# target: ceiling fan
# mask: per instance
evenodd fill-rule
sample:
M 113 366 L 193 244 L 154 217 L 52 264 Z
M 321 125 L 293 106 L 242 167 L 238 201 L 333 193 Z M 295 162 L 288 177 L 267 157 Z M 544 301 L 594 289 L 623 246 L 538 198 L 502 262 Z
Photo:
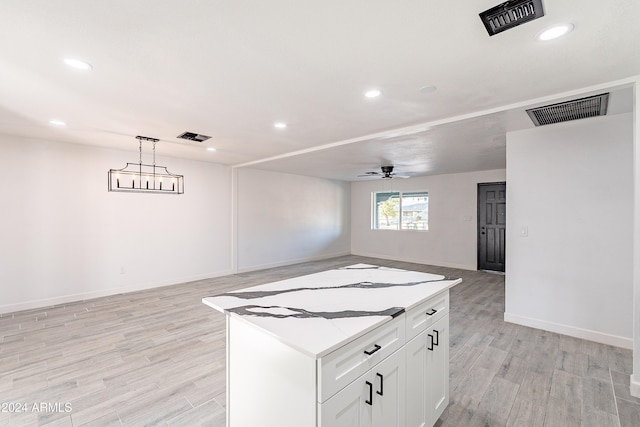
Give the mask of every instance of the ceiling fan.
M 358 177 L 379 177 L 383 179 L 402 178 L 409 178 L 409 176 L 403 175 L 398 175 L 393 172 L 394 166 L 382 166 L 381 169 L 382 172 L 378 172 L 372 171 L 367 172 L 363 175 L 358 175 Z

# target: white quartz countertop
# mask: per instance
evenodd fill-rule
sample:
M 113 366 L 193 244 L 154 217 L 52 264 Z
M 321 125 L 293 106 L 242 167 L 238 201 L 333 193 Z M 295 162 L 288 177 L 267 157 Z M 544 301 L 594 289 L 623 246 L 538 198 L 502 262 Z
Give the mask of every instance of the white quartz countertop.
M 461 282 L 461 279 L 449 278 L 441 275 L 397 269 L 366 264 L 357 264 L 350 266 L 280 281 L 204 298 L 203 303 L 230 316 L 240 318 L 274 336 L 286 344 L 314 358 L 320 358 L 437 294 Z

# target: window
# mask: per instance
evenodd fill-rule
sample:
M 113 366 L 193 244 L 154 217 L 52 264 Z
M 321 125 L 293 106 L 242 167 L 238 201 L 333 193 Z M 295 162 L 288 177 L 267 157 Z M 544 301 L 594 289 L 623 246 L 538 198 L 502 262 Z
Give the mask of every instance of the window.
M 428 230 L 428 192 L 375 192 L 372 197 L 373 201 L 373 229 L 394 230 Z

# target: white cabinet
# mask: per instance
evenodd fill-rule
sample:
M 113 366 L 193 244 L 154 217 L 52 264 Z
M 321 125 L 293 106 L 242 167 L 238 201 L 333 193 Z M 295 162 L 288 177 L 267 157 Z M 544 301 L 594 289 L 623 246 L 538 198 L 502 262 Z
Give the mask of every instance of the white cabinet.
M 376 342 L 381 342 L 388 351 L 395 350 L 401 342 L 404 346 L 331 397 L 319 407 L 320 419 L 318 425 L 322 427 L 355 427 L 370 426 L 391 427 L 396 426 L 419 427 L 430 427 L 434 425 L 448 404 L 449 400 L 449 292 L 444 292 L 422 303 L 408 311 L 404 317 L 405 341 L 399 331 L 398 318 L 373 334 Z M 337 351 L 326 359 L 332 360 L 331 366 L 343 366 L 331 376 L 321 375 L 322 380 L 333 384 L 345 375 L 347 365 L 353 368 L 358 364 L 348 361 L 354 350 L 362 354 L 362 345 L 370 345 L 374 342 L 366 336 L 361 344 L 354 342 L 352 346 Z M 376 395 L 380 383 L 383 387 L 384 396 Z M 393 378 L 393 392 L 389 391 L 391 382 Z M 323 390 L 332 390 L 335 388 L 324 386 Z
M 372 418 L 372 411 L 364 402 L 364 396 L 368 396 L 369 388 L 367 382 L 370 375 L 365 374 L 367 380 L 361 378 L 343 389 L 323 404 L 319 404 L 319 420 L 318 425 L 325 427 L 366 427 L 371 426 Z
M 428 402 L 428 392 L 427 357 L 426 332 L 423 332 L 406 344 L 406 364 L 407 370 L 410 374 L 407 377 L 407 401 L 406 405 L 407 409 L 407 427 L 430 427 L 431 414 L 429 409 L 430 405 Z
M 321 357 L 312 357 L 282 342 L 277 336 L 268 333 L 237 316 L 227 316 L 227 427 L 396 427 L 432 427 L 448 404 L 449 398 L 449 308 L 448 289 L 433 296 Z
M 322 403 L 373 367 L 405 345 L 405 318 L 403 314 L 321 358 L 318 363 L 318 402 Z
M 385 360 L 372 370 L 376 374 L 372 376 L 374 392 L 371 407 L 373 412 L 372 419 L 372 427 L 404 427 L 406 416 L 406 377 L 405 350 L 401 349 Z
M 432 413 L 431 425 L 435 424 L 449 402 L 449 316 L 448 314 L 443 318 L 435 323 L 427 337 L 429 340 L 428 346 L 435 339 L 437 344 L 428 347 L 427 370 L 429 389 L 429 407 Z M 429 350 L 433 347 L 433 351 Z
M 431 427 L 438 419 L 448 404 L 449 400 L 449 315 L 447 314 L 406 344 L 407 384 L 407 427 Z
M 404 427 L 406 414 L 405 403 L 405 382 L 406 374 L 404 349 L 400 349 L 388 357 L 319 406 L 319 424 L 323 427 Z
M 409 341 L 425 330 L 449 312 L 449 292 L 443 292 L 429 299 L 408 311 L 406 314 L 406 341 Z

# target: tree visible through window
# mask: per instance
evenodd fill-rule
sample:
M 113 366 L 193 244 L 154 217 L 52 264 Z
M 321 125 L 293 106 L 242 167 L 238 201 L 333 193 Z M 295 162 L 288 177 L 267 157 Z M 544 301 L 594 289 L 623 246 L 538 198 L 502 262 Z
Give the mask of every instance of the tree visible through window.
M 399 230 L 428 230 L 428 192 L 377 192 L 373 194 L 373 229 Z

